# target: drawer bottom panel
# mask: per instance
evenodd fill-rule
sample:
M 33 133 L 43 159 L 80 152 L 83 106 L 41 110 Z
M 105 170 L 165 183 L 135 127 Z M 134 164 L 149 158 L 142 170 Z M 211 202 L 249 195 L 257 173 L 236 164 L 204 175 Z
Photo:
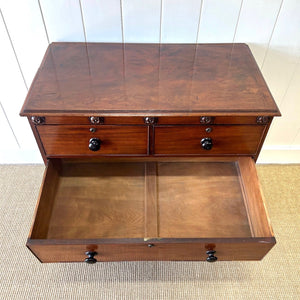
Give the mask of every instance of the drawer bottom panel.
M 269 240 L 239 241 L 235 242 L 201 243 L 155 243 L 119 244 L 99 244 L 89 245 L 85 244 L 67 245 L 55 244 L 51 245 L 35 244 L 28 242 L 27 246 L 41 262 L 47 263 L 54 262 L 84 262 L 86 257 L 85 252 L 89 251 L 93 251 L 97 252 L 96 258 L 98 262 L 105 261 L 170 261 L 205 261 L 208 256 L 205 251 L 212 250 L 216 251 L 215 254 L 219 261 L 250 260 L 261 260 L 266 254 L 275 244 L 275 238 Z

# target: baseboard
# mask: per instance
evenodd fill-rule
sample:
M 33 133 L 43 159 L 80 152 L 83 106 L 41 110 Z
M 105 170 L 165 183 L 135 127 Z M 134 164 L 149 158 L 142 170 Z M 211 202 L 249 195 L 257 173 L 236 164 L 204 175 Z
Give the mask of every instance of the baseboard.
M 266 164 L 274 163 L 275 164 L 299 164 L 300 162 L 300 146 L 267 146 L 262 148 L 262 150 L 257 161 L 257 163 Z

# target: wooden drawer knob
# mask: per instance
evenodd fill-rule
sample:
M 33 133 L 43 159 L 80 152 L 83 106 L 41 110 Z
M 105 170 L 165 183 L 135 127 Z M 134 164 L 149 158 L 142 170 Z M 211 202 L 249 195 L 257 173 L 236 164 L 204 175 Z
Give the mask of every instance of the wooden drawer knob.
M 98 254 L 96 253 L 98 252 L 89 251 L 85 253 L 88 257 L 87 258 L 86 257 L 84 261 L 89 264 L 93 264 L 97 262 L 97 259 L 93 257 Z
M 215 256 L 213 255 L 217 252 L 213 250 L 210 250 L 205 253 L 209 256 L 206 258 L 207 263 L 208 262 L 216 262 L 218 258 Z
M 100 139 L 98 138 L 91 138 L 89 141 L 89 149 L 92 151 L 96 151 L 100 150 L 101 144 L 102 143 Z
M 213 143 L 211 138 L 203 138 L 200 143 L 201 143 L 202 148 L 206 150 L 211 150 L 213 146 Z
M 89 116 L 90 123 L 93 124 L 103 124 L 104 122 L 104 118 L 102 117 L 91 116 L 90 118 Z

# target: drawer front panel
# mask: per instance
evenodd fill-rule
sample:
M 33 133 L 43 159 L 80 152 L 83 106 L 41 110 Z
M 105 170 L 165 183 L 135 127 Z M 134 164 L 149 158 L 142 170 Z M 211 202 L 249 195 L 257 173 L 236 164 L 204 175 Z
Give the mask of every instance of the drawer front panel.
M 146 126 L 86 126 L 66 125 L 62 126 L 54 125 L 44 125 L 42 126 L 37 126 L 40 137 L 47 156 L 74 155 L 116 155 L 143 155 L 147 154 L 148 144 L 148 131 Z M 92 138 L 100 140 L 100 149 L 96 151 L 90 150 L 89 145 Z M 95 132 L 91 132 L 90 129 L 95 130 Z
M 207 155 L 222 155 L 224 154 L 241 155 L 245 154 L 250 155 L 254 155 L 257 151 L 266 126 L 246 125 L 228 125 L 186 126 L 182 126 L 157 126 L 155 129 L 154 154 L 159 155 L 178 154 Z M 201 141 L 207 137 L 212 145 L 211 150 L 207 150 L 202 146 Z
M 139 243 L 135 244 L 107 244 L 89 245 L 85 244 L 77 245 L 46 245 L 40 244 L 28 245 L 32 252 L 39 258 L 41 262 L 83 262 L 86 257 L 85 251 L 94 251 L 98 253 L 95 257 L 99 262 L 104 261 L 138 261 L 142 260 L 149 261 L 155 261 L 159 260 L 166 261 L 205 261 L 208 255 L 206 254 L 208 243 L 155 243 L 151 244 L 147 243 Z M 243 241 L 241 242 L 222 242 L 214 244 L 215 255 L 219 261 L 246 260 L 261 260 L 265 255 L 273 246 L 276 242 Z

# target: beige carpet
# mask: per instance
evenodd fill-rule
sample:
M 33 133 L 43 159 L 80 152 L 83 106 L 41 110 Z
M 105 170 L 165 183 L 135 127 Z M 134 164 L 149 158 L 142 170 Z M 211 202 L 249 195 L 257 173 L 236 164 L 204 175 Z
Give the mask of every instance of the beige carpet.
M 277 240 L 277 244 L 261 262 L 219 262 L 212 264 L 204 262 L 138 262 L 98 263 L 94 265 L 87 265 L 83 263 L 63 264 L 41 264 L 27 249 L 25 245 L 42 177 L 43 165 L 1 165 L 0 171 L 0 299 L 186 299 L 300 299 L 300 254 L 300 165 L 261 165 L 257 167 L 267 203 L 269 213 Z

